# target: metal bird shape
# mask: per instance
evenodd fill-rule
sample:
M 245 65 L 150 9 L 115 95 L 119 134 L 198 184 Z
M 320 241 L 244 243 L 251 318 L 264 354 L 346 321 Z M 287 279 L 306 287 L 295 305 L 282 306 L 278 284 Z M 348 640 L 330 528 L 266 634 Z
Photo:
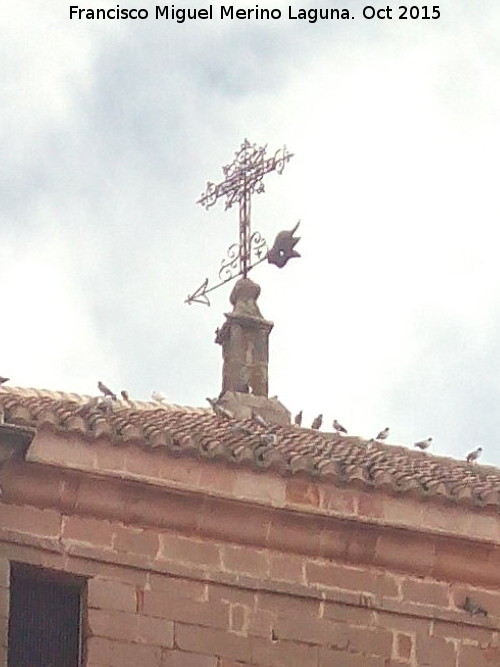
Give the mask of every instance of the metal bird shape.
M 317 430 L 321 427 L 323 419 L 323 415 L 321 414 L 319 414 L 313 421 L 311 427 L 311 429 Z
M 376 440 L 383 440 L 387 439 L 390 430 L 388 426 L 378 433 Z
M 333 425 L 334 430 L 340 433 L 343 433 L 347 435 L 347 430 L 335 419 L 334 418 Z
M 478 459 L 483 451 L 482 447 L 478 447 L 477 449 L 467 454 L 466 459 L 467 463 L 475 463 Z
M 1 385 L 9 381 L 11 379 L 9 378 L 8 378 L 0 376 L 0 385 Z
M 466 611 L 472 615 L 480 615 L 487 616 L 488 614 L 487 610 L 478 605 L 471 597 L 467 596 L 463 605 L 462 609 Z
M 130 400 L 128 392 L 125 390 L 121 390 L 121 396 L 124 401 L 128 401 Z
M 163 404 L 166 402 L 166 396 L 160 392 L 155 390 L 151 393 L 151 397 L 153 401 L 158 403 Z
M 429 436 L 429 438 L 414 443 L 414 447 L 418 448 L 423 451 L 427 450 L 430 446 L 432 442 L 433 438 Z
M 116 394 L 111 391 L 107 386 L 102 383 L 102 381 L 98 381 L 98 382 L 97 386 L 99 390 L 104 396 L 108 396 L 114 400 L 117 400 Z
M 290 230 L 280 232 L 277 236 L 272 247 L 268 251 L 267 256 L 268 262 L 273 264 L 282 269 L 291 258 L 300 257 L 300 254 L 294 249 L 300 238 L 293 236 L 299 227 L 300 221 L 298 221 L 294 228 Z
M 302 423 L 303 413 L 302 409 L 300 412 L 295 415 L 294 419 L 294 423 L 295 425 L 300 427 Z

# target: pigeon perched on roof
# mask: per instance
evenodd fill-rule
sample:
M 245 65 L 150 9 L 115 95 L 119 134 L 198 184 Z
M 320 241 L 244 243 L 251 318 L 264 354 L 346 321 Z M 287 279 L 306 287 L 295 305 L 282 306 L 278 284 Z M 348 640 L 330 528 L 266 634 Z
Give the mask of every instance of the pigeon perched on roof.
M 483 450 L 482 447 L 478 447 L 477 449 L 467 454 L 466 459 L 467 463 L 473 463 L 477 461 Z
M 235 416 L 231 412 L 222 406 L 216 399 L 212 399 L 208 397 L 205 399 L 208 401 L 216 415 L 225 419 L 231 419 Z
M 311 427 L 311 429 L 317 430 L 321 427 L 323 419 L 323 415 L 321 414 L 319 414 L 313 421 Z
M 303 412 L 302 410 L 294 416 L 294 424 L 300 427 L 302 423 Z
M 378 433 L 376 440 L 383 440 L 387 439 L 390 430 L 388 426 Z
M 124 390 L 121 390 L 121 396 L 123 400 L 128 401 L 130 400 L 129 396 L 128 391 Z
M 95 405 L 95 408 L 107 414 L 113 411 L 113 403 L 115 399 L 110 396 L 106 396 L 102 397 L 99 397 L 98 401 Z
M 75 414 L 85 415 L 95 409 L 101 400 L 105 400 L 100 396 L 92 397 L 82 405 L 79 407 Z
M 279 436 L 275 433 L 268 433 L 261 436 L 261 439 L 265 444 L 274 446 L 278 443 L 279 439 Z
M 164 404 L 167 400 L 165 395 L 158 391 L 154 390 L 151 395 L 152 400 L 157 403 Z
M 334 418 L 333 425 L 334 430 L 340 433 L 343 433 L 347 435 L 347 430 L 335 419 Z
M 11 379 L 9 378 L 8 378 L 0 376 L 0 385 L 1 385 L 9 381 Z
M 97 386 L 99 390 L 104 396 L 108 396 L 114 400 L 117 400 L 116 394 L 111 391 L 107 386 L 102 383 L 102 381 L 98 381 L 98 382 Z
M 217 399 L 213 399 L 209 397 L 206 397 L 207 402 L 209 403 L 212 408 L 215 412 L 215 406 L 218 405 L 218 401 Z
M 264 428 L 269 426 L 268 422 L 257 412 L 254 410 L 252 410 L 252 420 L 254 421 Z
M 463 605 L 461 608 L 466 611 L 472 615 L 478 615 L 487 616 L 488 614 L 487 610 L 478 605 L 471 597 L 467 596 Z
M 429 438 L 414 443 L 414 447 L 418 448 L 423 451 L 427 450 L 430 446 L 432 442 L 433 438 L 429 436 Z

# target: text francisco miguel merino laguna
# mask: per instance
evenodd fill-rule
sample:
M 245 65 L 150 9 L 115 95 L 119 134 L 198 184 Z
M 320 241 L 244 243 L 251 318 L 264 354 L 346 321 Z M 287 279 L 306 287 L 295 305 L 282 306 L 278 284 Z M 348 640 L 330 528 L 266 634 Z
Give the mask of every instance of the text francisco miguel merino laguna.
M 206 19 L 210 20 L 214 18 L 227 19 L 246 19 L 277 20 L 282 18 L 306 20 L 313 23 L 320 19 L 349 19 L 355 17 L 346 9 L 322 8 L 296 9 L 289 6 L 284 16 L 282 10 L 277 8 L 261 8 L 257 5 L 251 9 L 236 8 L 232 5 L 219 5 L 214 13 L 212 5 L 202 8 L 178 8 L 174 5 L 155 6 L 154 18 L 172 20 L 182 24 L 187 20 Z M 129 19 L 136 20 L 144 20 L 153 17 L 153 10 L 149 10 L 144 8 L 123 8 L 118 5 L 114 8 L 104 9 L 88 9 L 73 5 L 70 8 L 70 19 L 94 20 L 98 19 L 125 20 Z

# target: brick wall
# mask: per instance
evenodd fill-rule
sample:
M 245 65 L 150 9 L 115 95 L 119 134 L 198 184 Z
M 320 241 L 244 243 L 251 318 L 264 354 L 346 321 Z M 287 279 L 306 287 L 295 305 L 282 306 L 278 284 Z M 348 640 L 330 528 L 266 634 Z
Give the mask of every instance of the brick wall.
M 269 667 L 490 667 L 500 664 L 500 592 L 493 587 L 483 587 L 451 580 L 414 576 L 410 573 L 301 554 L 300 549 L 283 551 L 233 543 L 154 528 L 68 514 L 57 509 L 0 504 L 0 666 L 4 667 L 8 607 L 9 559 L 88 577 L 85 622 L 85 667 L 233 667 L 244 665 Z M 488 610 L 488 617 L 470 615 L 459 608 L 467 594 Z M 314 535 L 301 535 L 301 540 L 314 539 Z

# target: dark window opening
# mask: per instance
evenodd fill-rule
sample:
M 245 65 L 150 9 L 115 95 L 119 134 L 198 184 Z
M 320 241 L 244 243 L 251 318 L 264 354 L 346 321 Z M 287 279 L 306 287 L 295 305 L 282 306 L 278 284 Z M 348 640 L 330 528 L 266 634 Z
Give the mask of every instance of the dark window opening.
M 82 663 L 81 612 L 82 596 L 84 580 L 48 570 L 11 562 L 9 625 L 8 640 L 8 667 L 80 667 Z

